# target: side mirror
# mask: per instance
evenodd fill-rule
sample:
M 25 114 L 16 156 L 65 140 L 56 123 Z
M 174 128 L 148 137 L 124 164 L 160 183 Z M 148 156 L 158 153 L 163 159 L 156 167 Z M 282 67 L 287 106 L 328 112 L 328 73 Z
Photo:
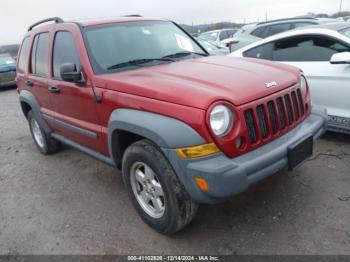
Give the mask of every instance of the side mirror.
M 82 72 L 80 69 L 78 70 L 76 65 L 72 63 L 65 63 L 60 66 L 60 73 L 62 80 L 69 82 L 80 83 L 85 83 L 85 80 Z
M 350 52 L 340 52 L 342 53 L 337 53 L 332 56 L 330 62 L 332 64 L 350 64 Z

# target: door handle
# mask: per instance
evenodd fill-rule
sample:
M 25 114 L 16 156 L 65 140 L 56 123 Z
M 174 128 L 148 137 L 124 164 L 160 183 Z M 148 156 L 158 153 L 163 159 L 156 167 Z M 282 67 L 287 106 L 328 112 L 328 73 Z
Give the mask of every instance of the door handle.
M 32 87 L 33 86 L 33 82 L 31 80 L 27 80 L 25 83 L 27 86 Z
M 60 93 L 60 89 L 58 87 L 54 86 L 50 87 L 49 86 L 48 91 L 51 93 L 56 93 L 56 94 Z

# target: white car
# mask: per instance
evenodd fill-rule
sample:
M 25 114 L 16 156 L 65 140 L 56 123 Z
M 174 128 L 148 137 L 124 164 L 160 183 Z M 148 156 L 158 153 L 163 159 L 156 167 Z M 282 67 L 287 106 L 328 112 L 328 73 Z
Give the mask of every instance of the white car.
M 198 37 L 203 40 L 210 42 L 217 45 L 226 47 L 227 42 L 225 40 L 233 37 L 233 35 L 240 29 L 236 28 L 229 28 L 227 29 L 223 29 L 210 31 L 199 34 Z
M 308 81 L 312 97 L 313 103 L 321 105 L 326 107 L 329 115 L 329 130 L 346 133 L 350 134 L 350 23 L 338 23 L 308 27 L 285 32 L 262 40 L 249 45 L 230 54 L 230 56 L 241 57 L 246 57 L 271 60 L 281 62 L 298 67 L 303 71 Z

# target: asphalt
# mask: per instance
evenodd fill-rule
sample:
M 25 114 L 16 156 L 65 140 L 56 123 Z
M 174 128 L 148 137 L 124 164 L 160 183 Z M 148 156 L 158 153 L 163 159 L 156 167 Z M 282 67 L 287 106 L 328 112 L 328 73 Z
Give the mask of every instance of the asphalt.
M 53 156 L 42 156 L 36 148 L 31 138 L 26 120 L 22 115 L 18 101 L 18 95 L 14 89 L 8 89 L 0 92 L 0 254 L 350 254 L 350 136 L 328 133 L 315 145 L 315 155 L 295 171 L 291 172 L 283 171 L 257 184 L 244 193 L 218 205 L 202 205 L 195 220 L 186 229 L 171 237 L 158 234 L 146 226 L 137 215 L 128 199 L 120 174 L 114 169 L 71 148 L 66 148 Z

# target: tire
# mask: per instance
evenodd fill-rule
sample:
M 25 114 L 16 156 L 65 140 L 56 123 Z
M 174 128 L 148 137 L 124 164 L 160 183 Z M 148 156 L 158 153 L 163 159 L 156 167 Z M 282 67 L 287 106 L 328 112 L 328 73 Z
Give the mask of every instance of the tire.
M 158 147 L 148 140 L 141 140 L 129 146 L 123 156 L 122 169 L 123 179 L 127 189 L 130 198 L 136 210 L 145 223 L 158 232 L 164 234 L 172 234 L 182 229 L 192 221 L 196 214 L 198 206 L 191 198 L 178 178 L 167 160 Z M 149 188 L 147 184 L 141 185 L 140 178 L 142 172 L 144 172 L 144 177 L 154 177 L 150 184 L 156 189 L 153 193 L 154 198 L 150 200 L 149 204 L 145 206 L 146 201 L 142 197 Z M 160 193 L 159 186 L 160 185 L 163 193 L 163 197 L 159 197 Z M 152 197 L 152 190 L 149 191 L 148 197 Z M 147 172 L 153 175 L 146 175 Z M 153 207 L 158 206 L 158 209 Z M 159 203 L 155 205 L 152 203 Z
M 58 152 L 61 148 L 61 144 L 44 131 L 37 120 L 31 109 L 28 113 L 27 118 L 31 134 L 34 141 L 38 149 L 43 155 L 47 155 L 52 154 Z

